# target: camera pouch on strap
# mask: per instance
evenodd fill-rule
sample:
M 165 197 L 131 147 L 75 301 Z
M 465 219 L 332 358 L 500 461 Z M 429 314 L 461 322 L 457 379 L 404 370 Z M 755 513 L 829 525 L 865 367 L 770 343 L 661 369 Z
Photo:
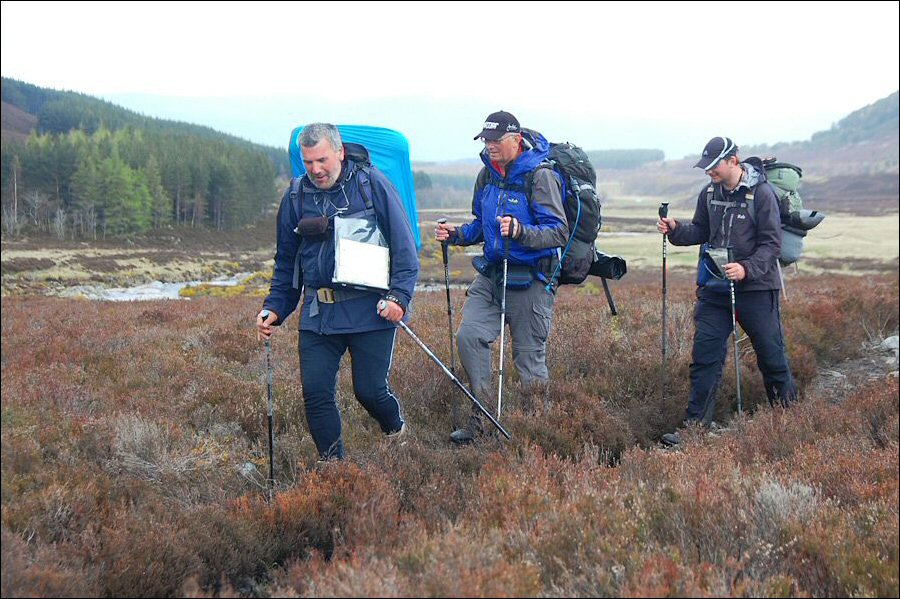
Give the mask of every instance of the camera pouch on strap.
M 315 237 L 324 235 L 327 231 L 329 226 L 329 219 L 323 215 L 319 217 L 307 217 L 300 219 L 294 231 L 298 235 L 302 237 Z
M 698 261 L 697 284 L 700 287 L 705 287 L 713 291 L 725 293 L 729 291 L 729 283 L 724 273 L 724 266 L 727 262 L 727 250 L 724 248 L 713 248 L 707 243 L 703 243 L 700 248 Z

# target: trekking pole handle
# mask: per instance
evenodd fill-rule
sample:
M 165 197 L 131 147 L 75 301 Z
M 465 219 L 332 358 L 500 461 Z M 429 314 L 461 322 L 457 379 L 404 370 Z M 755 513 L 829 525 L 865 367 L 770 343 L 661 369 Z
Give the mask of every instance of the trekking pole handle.
M 668 213 L 668 209 L 669 203 L 661 203 L 659 209 L 659 214 L 660 218 L 667 218 Z
M 734 261 L 734 251 L 733 247 L 729 246 L 726 251 L 727 251 L 727 259 L 729 263 L 733 263 Z
M 445 266 L 448 265 L 448 240 L 442 240 L 441 243 L 443 263 Z M 436 221 L 438 225 L 439 224 L 446 224 L 447 220 L 446 218 L 441 218 Z
M 265 309 L 260 312 L 258 316 L 259 316 L 264 323 L 271 313 L 268 309 Z M 264 344 L 267 350 L 269 350 L 271 346 L 271 339 L 269 338 L 264 339 Z
M 515 217 L 510 214 L 504 214 L 503 218 L 509 217 L 512 219 L 510 223 L 510 228 L 508 232 L 509 234 L 505 236 L 501 235 L 503 239 L 503 246 L 504 256 L 507 258 L 510 250 L 510 243 L 513 232 L 513 226 L 516 221 Z

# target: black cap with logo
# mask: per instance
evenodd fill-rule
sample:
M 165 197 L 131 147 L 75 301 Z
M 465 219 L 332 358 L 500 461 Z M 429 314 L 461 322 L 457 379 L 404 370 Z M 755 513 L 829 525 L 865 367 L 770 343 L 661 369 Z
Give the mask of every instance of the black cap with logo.
M 737 153 L 738 148 L 730 138 L 724 137 L 714 137 L 708 142 L 704 148 L 700 159 L 693 167 L 700 168 L 705 171 L 714 168 L 719 161 L 726 157 Z
M 508 133 L 520 133 L 520 125 L 518 120 L 510 112 L 500 111 L 491 114 L 487 117 L 483 125 L 483 130 L 477 135 L 473 139 L 477 140 L 481 138 L 488 140 L 495 141 Z

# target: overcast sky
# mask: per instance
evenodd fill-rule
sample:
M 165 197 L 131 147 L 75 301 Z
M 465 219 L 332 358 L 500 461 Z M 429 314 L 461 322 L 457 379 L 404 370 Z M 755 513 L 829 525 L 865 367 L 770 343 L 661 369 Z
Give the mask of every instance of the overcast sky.
M 569 140 L 589 148 L 657 147 L 673 158 L 699 152 L 708 137 L 728 134 L 742 144 L 800 140 L 898 89 L 899 2 L 655 3 L 412 3 L 346 2 L 158 3 L 2 2 L 2 74 L 40 86 L 97 95 L 149 115 L 193 121 L 269 145 L 284 145 L 293 126 L 315 120 L 385 126 L 400 130 L 409 138 L 413 158 L 431 160 L 473 157 L 480 147 L 472 139 L 487 113 L 503 108 L 554 140 Z

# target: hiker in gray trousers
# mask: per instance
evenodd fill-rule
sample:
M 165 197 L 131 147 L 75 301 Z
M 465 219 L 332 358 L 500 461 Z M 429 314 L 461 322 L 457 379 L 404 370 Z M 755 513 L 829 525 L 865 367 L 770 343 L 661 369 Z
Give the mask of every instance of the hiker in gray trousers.
M 481 155 L 484 166 L 477 178 L 473 198 L 473 221 L 459 226 L 439 222 L 435 230 L 435 239 L 463 246 L 483 243 L 483 254 L 472 260 L 478 274 L 469 288 L 457 339 L 458 351 L 473 392 L 488 406 L 493 395 L 491 345 L 501 334 L 501 310 L 503 262 L 507 258 L 506 314 L 512 339 L 513 360 L 526 397 L 544 399 L 549 376 L 545 361 L 556 289 L 549 279 L 558 262 L 559 250 L 568 238 L 568 227 L 562 202 L 560 182 L 552 169 L 538 167 L 548 156 L 550 143 L 540 134 L 520 127 L 518 120 L 508 112 L 501 111 L 489 115 L 476 139 L 485 143 Z M 457 444 L 470 443 L 482 429 L 479 417 L 474 412 L 467 425 L 453 432 L 450 439 Z

